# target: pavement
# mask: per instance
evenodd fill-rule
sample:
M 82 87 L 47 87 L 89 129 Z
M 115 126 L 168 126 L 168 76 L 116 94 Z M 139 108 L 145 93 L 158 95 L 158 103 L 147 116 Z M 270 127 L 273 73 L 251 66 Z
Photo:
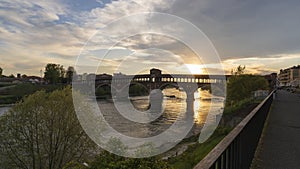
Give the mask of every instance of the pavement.
M 255 167 L 252 168 L 261 169 L 300 169 L 300 94 L 291 93 L 283 90 L 277 90 L 276 97 L 272 105 L 270 112 L 259 147 L 257 154 Z

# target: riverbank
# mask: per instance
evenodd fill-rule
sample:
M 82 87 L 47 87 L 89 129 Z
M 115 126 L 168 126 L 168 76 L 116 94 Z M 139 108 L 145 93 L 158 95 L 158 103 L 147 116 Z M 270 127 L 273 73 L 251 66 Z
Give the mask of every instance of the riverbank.
M 180 169 L 187 169 L 191 168 L 191 169 L 209 153 L 227 134 L 245 117 L 258 105 L 258 101 L 253 100 L 242 103 L 239 108 L 235 108 L 234 111 L 230 111 L 227 107 L 227 112 L 223 114 L 219 125 L 211 137 L 205 142 L 200 144 L 198 141 L 199 134 L 184 140 L 174 148 L 168 152 L 161 157 L 166 160 L 173 168 Z
M 61 89 L 67 85 L 63 84 L 48 85 L 24 83 L 22 84 L 18 84 L 1 86 L 0 89 L 0 104 L 2 107 L 12 105 L 23 99 L 23 98 L 40 90 L 44 90 L 47 92 L 51 92 L 58 89 Z
M 12 107 L 16 104 L 13 103 L 11 104 L 0 104 L 0 108 L 7 107 Z
M 219 126 L 215 131 L 213 135 L 205 142 L 201 144 L 198 142 L 199 134 L 190 137 L 185 139 L 179 144 L 171 150 L 159 156 L 161 158 L 166 160 L 169 164 L 175 168 L 179 168 L 185 169 L 192 168 L 207 154 L 230 132 L 232 128 L 242 120 L 245 116 L 249 114 L 254 107 L 259 103 L 253 100 L 246 100 L 238 104 L 233 107 L 226 107 L 224 111 L 223 116 L 220 122 Z M 101 110 L 104 114 L 106 118 L 114 128 L 121 132 L 133 137 L 137 136 L 142 137 L 149 136 L 153 136 L 160 132 L 166 129 L 176 120 L 178 113 L 175 112 L 180 110 L 180 106 L 174 106 L 177 100 L 173 98 L 166 97 L 169 107 L 165 108 L 170 111 L 164 115 L 168 115 L 160 119 L 152 124 L 146 125 L 142 125 L 138 124 L 132 125 L 132 122 L 128 122 L 117 114 L 111 113 L 116 111 L 112 111 L 111 107 L 110 102 L 104 101 L 99 103 L 99 107 L 101 104 Z M 39 86 L 28 86 L 28 89 L 23 89 L 27 91 L 21 91 L 16 87 L 10 92 L 19 92 L 19 94 L 23 94 L 23 97 L 29 94 L 35 90 L 43 90 L 50 91 L 54 88 L 58 88 L 61 86 L 51 86 L 53 87 L 47 85 Z M 218 101 L 214 99 L 199 99 L 203 97 L 199 97 L 198 99 L 200 107 L 202 106 L 202 110 L 199 110 L 199 121 L 201 122 L 207 117 L 203 115 L 203 110 L 209 110 L 210 105 L 211 101 Z M 141 99 L 137 99 L 132 101 L 137 103 L 135 109 L 144 109 L 148 102 Z M 163 128 L 158 128 L 159 124 Z M 166 121 L 166 119 L 170 119 L 170 121 Z M 129 126 L 124 129 L 124 126 Z M 46 86 L 46 88 L 42 87 Z

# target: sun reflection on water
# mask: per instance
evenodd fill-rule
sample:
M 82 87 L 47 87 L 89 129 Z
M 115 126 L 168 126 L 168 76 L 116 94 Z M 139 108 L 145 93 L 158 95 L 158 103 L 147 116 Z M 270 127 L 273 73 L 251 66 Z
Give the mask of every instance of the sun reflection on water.
M 195 124 L 203 124 L 205 121 L 208 113 L 212 105 L 211 100 L 212 96 L 208 91 L 199 89 L 194 93 L 195 102 L 194 100 L 194 114 Z

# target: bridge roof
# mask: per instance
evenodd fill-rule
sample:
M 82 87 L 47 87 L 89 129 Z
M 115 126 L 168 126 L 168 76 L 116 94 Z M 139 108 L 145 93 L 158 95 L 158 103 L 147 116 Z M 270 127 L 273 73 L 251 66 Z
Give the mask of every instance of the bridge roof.
M 191 78 L 208 79 L 223 79 L 224 77 L 224 75 L 198 75 L 180 74 L 162 74 L 154 77 L 165 78 Z M 143 78 L 149 78 L 152 76 L 149 74 L 144 74 L 130 75 L 114 76 L 106 74 L 102 74 L 100 75 L 96 75 L 96 80 L 111 80 L 112 78 L 121 79 L 126 79 Z M 225 75 L 226 79 L 230 77 L 232 75 Z

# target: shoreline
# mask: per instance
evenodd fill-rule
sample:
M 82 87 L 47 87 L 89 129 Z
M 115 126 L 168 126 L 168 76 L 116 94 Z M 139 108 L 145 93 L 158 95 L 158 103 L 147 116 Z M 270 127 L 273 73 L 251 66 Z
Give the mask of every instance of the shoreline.
M 7 107 L 14 107 L 12 106 L 16 105 L 16 103 L 12 103 L 8 104 L 0 104 L 0 108 Z

